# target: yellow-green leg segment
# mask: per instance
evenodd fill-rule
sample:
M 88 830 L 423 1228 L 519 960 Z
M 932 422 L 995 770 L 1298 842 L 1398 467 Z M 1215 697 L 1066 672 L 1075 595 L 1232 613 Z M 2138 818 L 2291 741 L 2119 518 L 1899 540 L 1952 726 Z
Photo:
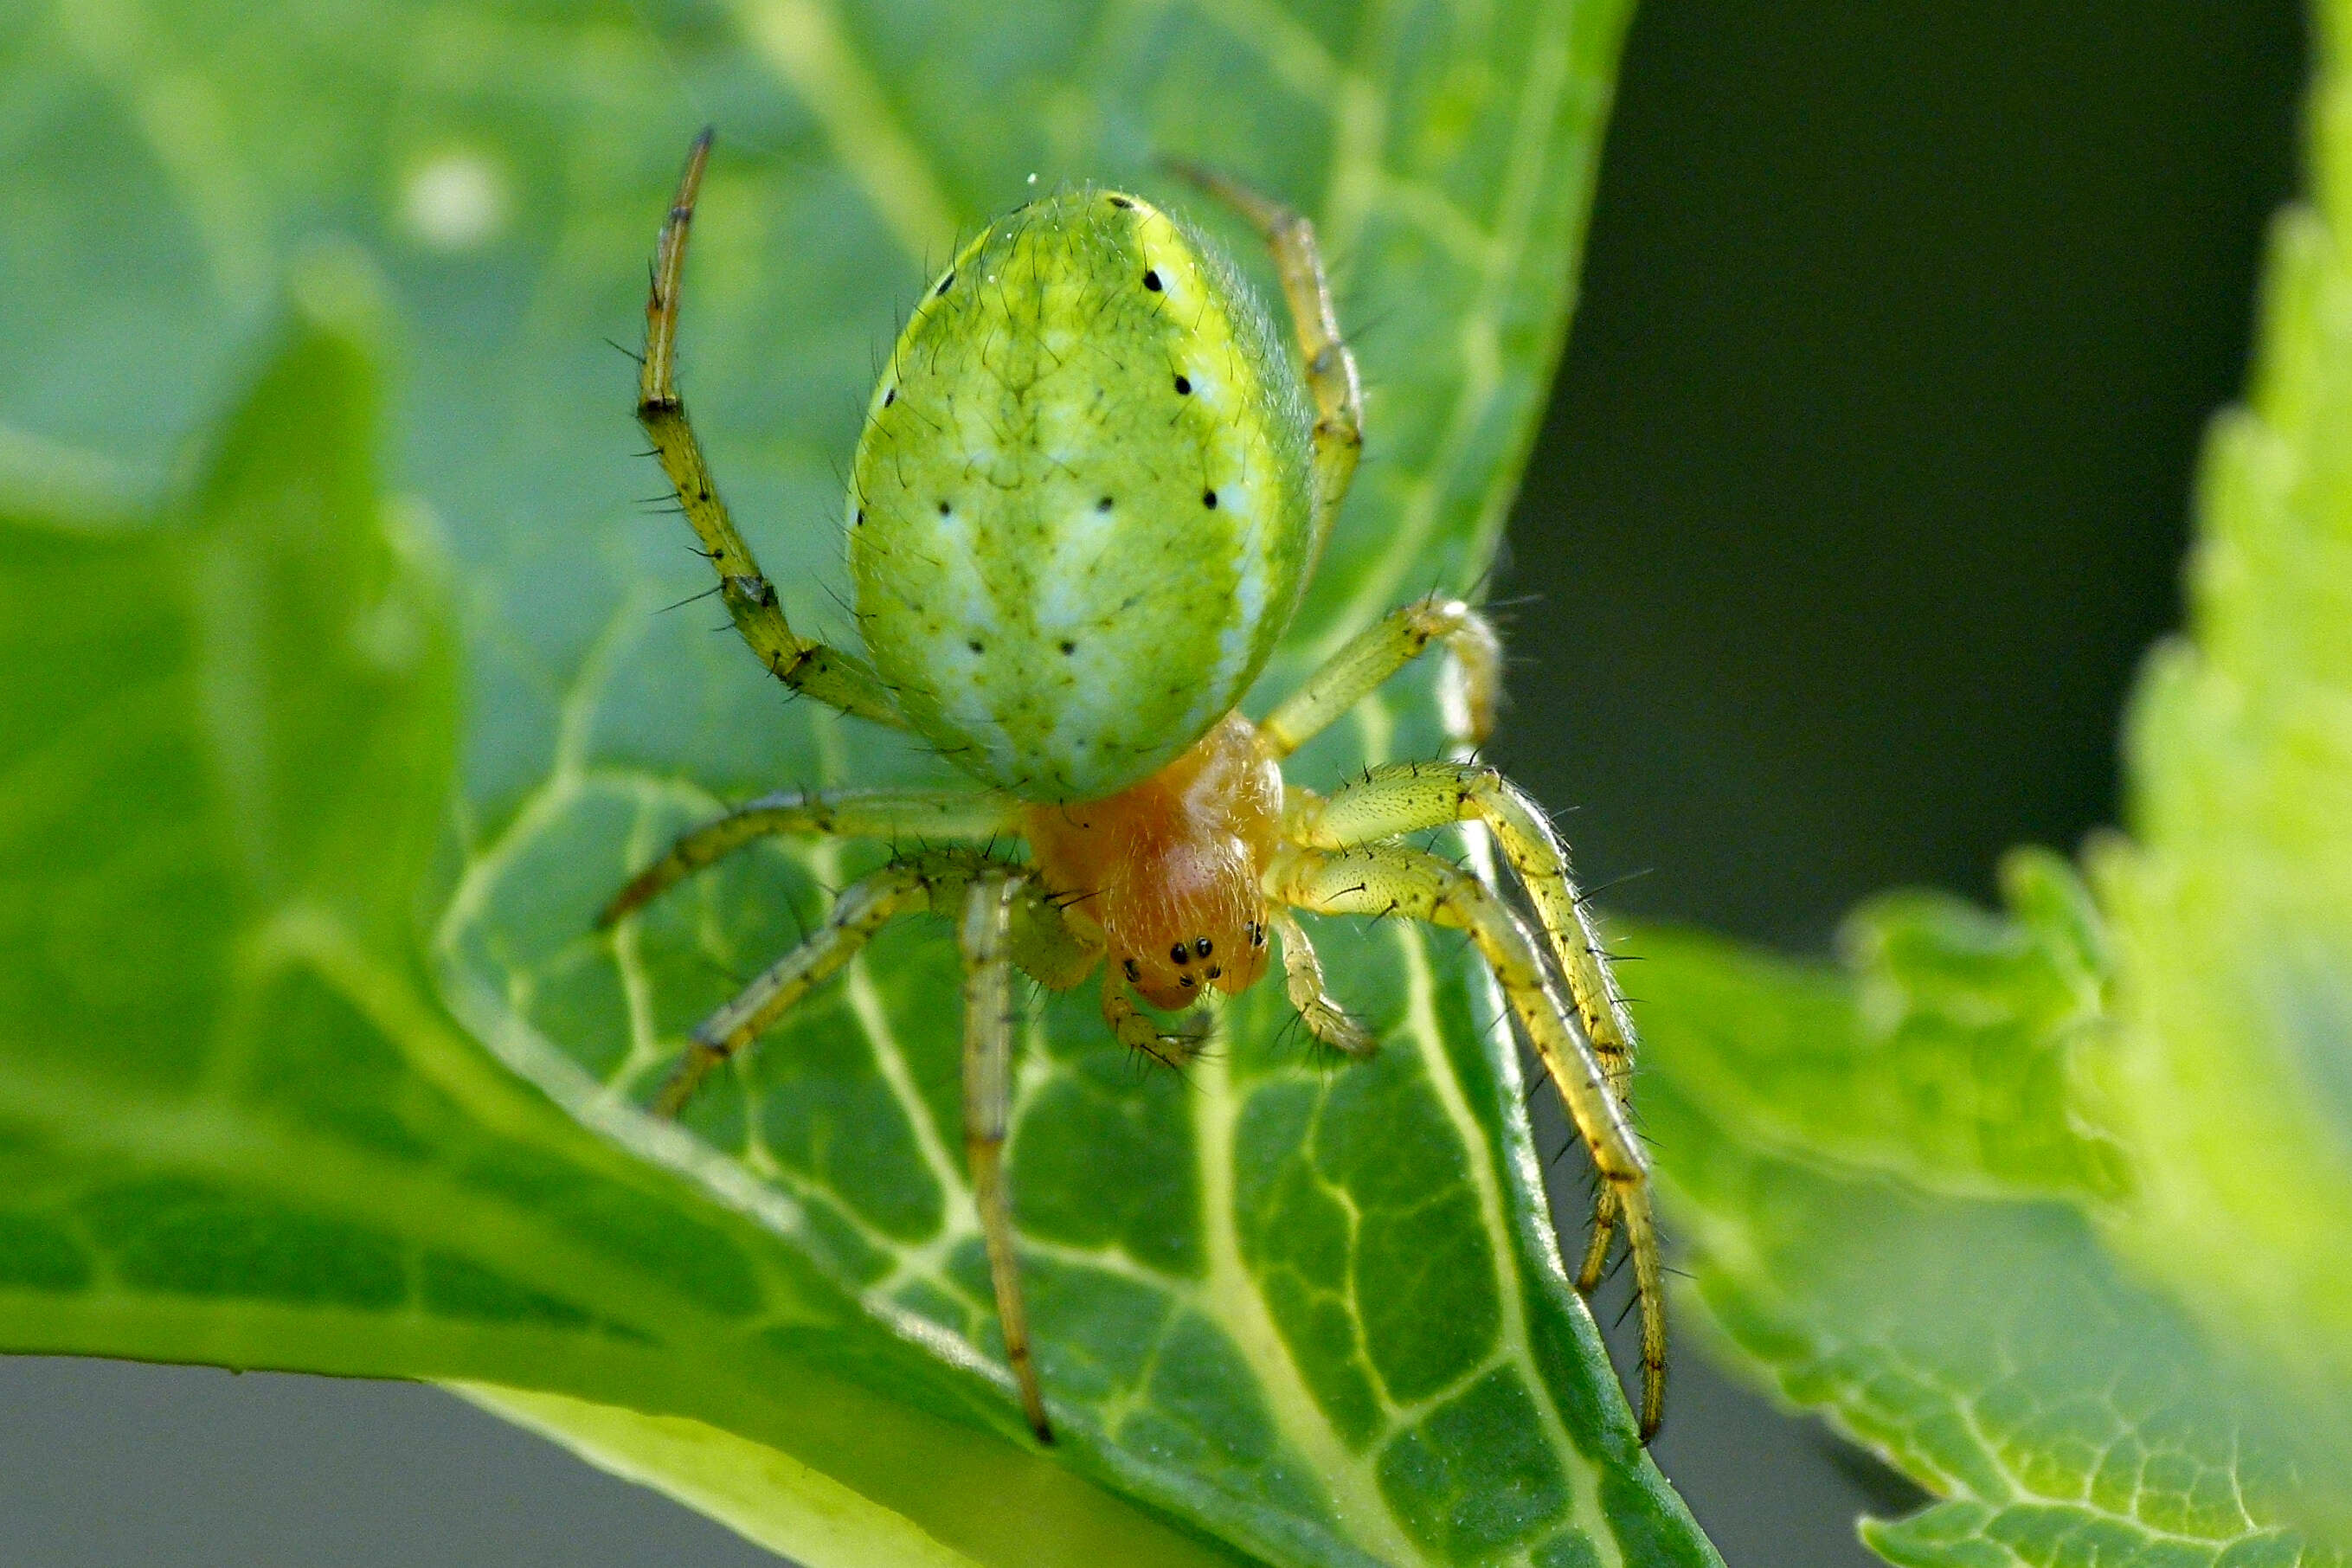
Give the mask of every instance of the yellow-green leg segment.
M 1400 916 L 1465 930 L 1484 958 L 1561 1097 L 1611 1198 L 1612 1218 L 1625 1228 L 1642 1325 L 1641 1431 L 1644 1440 L 1655 1431 L 1663 1413 L 1665 1334 L 1661 1260 L 1651 1209 L 1648 1167 L 1601 1053 L 1588 1035 L 1578 1010 L 1559 998 L 1536 941 L 1500 899 L 1470 873 L 1426 852 L 1396 844 L 1335 849 L 1286 849 L 1268 874 L 1268 888 L 1284 903 L 1319 913 Z
M 849 962 L 882 927 L 899 916 L 929 906 L 934 875 L 920 858 L 880 869 L 851 884 L 836 900 L 822 926 L 695 1028 L 688 1047 L 653 1103 L 652 1112 L 661 1118 L 676 1117 L 713 1068 L 742 1052 L 793 1005 Z
M 840 970 L 887 924 L 906 914 L 929 910 L 954 920 L 961 916 L 965 891 L 976 882 L 1023 869 L 971 848 L 940 848 L 909 855 L 852 883 L 838 895 L 823 925 L 696 1027 L 685 1054 L 650 1108 L 656 1116 L 673 1117 L 688 1103 L 711 1069 L 740 1054 L 812 990 Z M 1022 882 L 1014 910 L 1013 953 L 1024 965 L 1064 984 L 1077 963 L 1090 961 L 1056 907 Z
M 1461 738 L 1472 746 L 1481 745 L 1492 731 L 1500 687 L 1501 646 L 1488 620 L 1460 600 L 1436 595 L 1398 608 L 1351 639 L 1260 722 L 1259 734 L 1277 759 L 1286 757 L 1342 716 L 1437 641 L 1453 653 L 1461 679 Z
M 1539 806 L 1496 770 L 1472 763 L 1403 763 L 1376 769 L 1324 796 L 1293 789 L 1287 802 L 1286 837 L 1307 847 L 1343 850 L 1462 821 L 1482 821 L 1524 887 L 1612 1089 L 1623 1100 L 1628 1086 L 1635 1036 L 1629 1008 L 1615 981 L 1600 932 L 1571 878 L 1568 852 Z
M 770 583 L 730 520 L 686 414 L 676 383 L 677 338 L 681 279 L 693 213 L 712 136 L 707 130 L 694 145 L 659 239 L 646 309 L 647 327 L 637 416 L 718 577 L 722 600 L 741 637 L 775 677 L 795 690 L 847 712 L 891 726 L 905 727 L 888 690 L 864 660 L 794 633 Z
M 857 837 L 894 844 L 927 845 L 948 841 L 979 842 L 1019 833 L 1019 804 L 1004 796 L 965 790 L 902 789 L 775 793 L 757 799 L 680 837 L 662 858 L 643 870 L 605 906 L 596 920 L 599 929 L 609 927 L 679 882 L 760 838 L 802 835 Z
M 1010 1114 L 1011 1048 L 1017 1021 L 1011 995 L 1013 917 L 1024 879 L 1010 867 L 989 870 L 970 880 L 959 928 L 965 969 L 963 1084 L 966 1152 L 976 1209 L 982 1226 L 1006 1353 L 1029 1424 L 1043 1443 L 1054 1441 L 1033 1357 L 1003 1163 Z
M 1378 1044 L 1369 1030 L 1328 993 L 1320 963 L 1299 921 L 1285 909 L 1270 910 L 1269 920 L 1280 940 L 1287 998 L 1312 1037 L 1322 1043 L 1353 1057 L 1370 1056 Z
M 1378 769 L 1324 797 L 1295 789 L 1289 797 L 1286 836 L 1296 843 L 1329 850 L 1372 843 L 1459 821 L 1481 820 L 1523 884 L 1612 1095 L 1630 1114 L 1633 1059 L 1636 1038 L 1631 1013 L 1614 976 L 1597 923 L 1571 879 L 1568 852 L 1539 806 L 1493 768 L 1469 763 L 1442 762 L 1396 764 Z M 1604 1183 L 1596 1198 L 1591 1237 L 1576 1283 L 1589 1293 L 1600 1281 L 1618 1215 L 1616 1190 Z
M 1289 207 L 1223 174 L 1180 162 L 1171 170 L 1234 208 L 1256 229 L 1271 250 L 1305 363 L 1307 386 L 1318 411 L 1311 441 L 1317 497 L 1308 571 L 1319 557 L 1351 482 L 1362 448 L 1360 386 L 1356 363 L 1340 331 L 1317 235 L 1310 221 Z

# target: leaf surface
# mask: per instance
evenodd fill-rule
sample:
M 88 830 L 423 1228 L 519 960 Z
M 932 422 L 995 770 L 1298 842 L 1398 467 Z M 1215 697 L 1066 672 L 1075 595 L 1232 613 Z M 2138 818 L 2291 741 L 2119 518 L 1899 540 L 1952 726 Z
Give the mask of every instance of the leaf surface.
M 1849 1058 L 1875 1031 L 1864 996 L 1914 972 L 1882 973 L 1856 989 L 1828 972 L 1748 954 L 1711 938 L 1643 932 L 1649 1077 L 1644 1112 L 1694 1262 L 1695 1292 L 1738 1360 L 1944 1500 L 1906 1521 L 1864 1524 L 1868 1543 L 1903 1568 L 2043 1568 L 2082 1563 L 2326 1568 L 2345 1559 L 2310 1535 L 2294 1448 L 2263 1408 L 2250 1406 L 2233 1364 L 2185 1307 L 2119 1258 L 2090 1213 L 2064 1199 L 1946 1190 L 1835 1159 L 1706 1107 L 1723 1099 L 1716 1075 L 1739 1072 L 1756 1038 L 1763 1063 L 1801 1029 L 1828 1062 Z M 1878 906 L 1853 942 L 1914 952 L 1975 948 L 1990 918 L 1980 912 Z M 1916 974 L 1929 998 L 1949 985 L 1945 965 L 1929 962 Z M 2032 994 L 1986 989 L 1988 1008 Z

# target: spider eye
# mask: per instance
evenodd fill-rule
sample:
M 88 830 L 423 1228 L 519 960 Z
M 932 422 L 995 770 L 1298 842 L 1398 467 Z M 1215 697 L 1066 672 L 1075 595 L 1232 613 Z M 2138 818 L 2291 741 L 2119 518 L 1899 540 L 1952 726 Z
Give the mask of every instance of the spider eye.
M 1179 942 L 1171 949 L 1171 956 L 1173 963 L 1180 966 L 1188 963 L 1190 959 L 1190 952 L 1185 943 Z
M 1141 973 L 1139 966 L 1136 959 L 1130 956 L 1122 961 L 1126 977 L 1131 982 L 1140 981 Z
M 1193 950 L 1196 955 L 1204 959 L 1211 955 L 1213 949 L 1212 940 L 1204 935 L 1196 939 L 1193 945 Z

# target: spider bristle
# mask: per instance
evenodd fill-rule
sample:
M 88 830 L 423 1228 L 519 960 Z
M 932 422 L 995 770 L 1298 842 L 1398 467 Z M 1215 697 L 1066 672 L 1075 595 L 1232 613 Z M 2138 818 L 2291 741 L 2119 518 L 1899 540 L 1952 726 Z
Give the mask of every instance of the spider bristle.
M 1612 1321 L 1612 1329 L 1622 1326 L 1626 1319 L 1642 1300 L 1642 1294 L 1637 1290 L 1629 1299 Z M 1612 1267 L 1610 1277 L 1613 1278 L 1615 1270 Z
M 1580 905 L 1589 902 L 1615 889 L 1654 874 L 1657 868 L 1650 867 L 1630 871 L 1579 893 L 1574 901 Z
M 749 984 L 749 977 L 705 952 L 698 950 L 698 960 L 704 967 L 726 980 L 730 986 L 739 992 Z
M 842 612 L 854 621 L 861 621 L 856 611 L 850 602 L 844 598 L 836 587 L 828 583 L 823 585 L 823 591 L 827 598 Z
M 667 614 L 719 594 L 722 590 L 720 585 L 715 584 L 709 588 L 663 606 L 654 613 L 657 615 Z

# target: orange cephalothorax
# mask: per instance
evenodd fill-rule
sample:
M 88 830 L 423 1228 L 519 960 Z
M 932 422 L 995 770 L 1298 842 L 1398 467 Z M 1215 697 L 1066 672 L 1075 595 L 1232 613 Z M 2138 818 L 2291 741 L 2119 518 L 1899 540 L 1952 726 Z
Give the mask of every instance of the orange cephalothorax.
M 1236 712 L 1152 777 L 1101 802 L 1026 807 L 1024 825 L 1044 882 L 1069 901 L 1069 916 L 1100 929 L 1108 959 L 1151 1005 L 1174 1011 L 1197 1000 L 1210 985 L 1237 994 L 1262 975 L 1267 954 L 1265 908 L 1259 879 L 1279 840 L 1283 795 L 1281 773 L 1260 742 L 1254 726 Z

